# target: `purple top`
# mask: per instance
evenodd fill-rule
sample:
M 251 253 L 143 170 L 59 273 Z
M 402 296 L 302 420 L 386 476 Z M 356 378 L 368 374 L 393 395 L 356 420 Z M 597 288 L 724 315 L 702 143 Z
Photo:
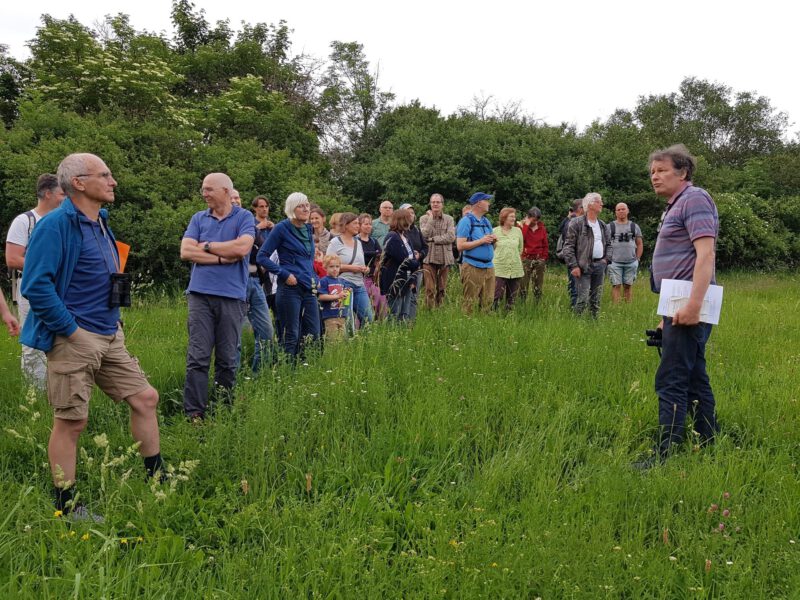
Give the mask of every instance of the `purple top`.
M 199 293 L 237 299 L 245 302 L 248 279 L 248 258 L 246 257 L 232 264 L 213 264 L 209 265 L 193 264 L 188 289 L 188 293 Z M 213 216 L 210 209 L 204 210 L 194 214 L 183 237 L 202 242 L 223 242 L 232 241 L 246 235 L 255 238 L 255 223 L 251 212 L 234 205 L 230 213 L 221 220 Z
M 652 262 L 653 276 L 656 290 L 660 291 L 662 279 L 692 280 L 696 259 L 696 253 L 693 242 L 704 237 L 718 238 L 719 218 L 715 203 L 706 191 L 688 182 L 687 186 L 668 201 L 659 230 Z M 715 277 L 713 273 L 711 283 L 715 283 Z

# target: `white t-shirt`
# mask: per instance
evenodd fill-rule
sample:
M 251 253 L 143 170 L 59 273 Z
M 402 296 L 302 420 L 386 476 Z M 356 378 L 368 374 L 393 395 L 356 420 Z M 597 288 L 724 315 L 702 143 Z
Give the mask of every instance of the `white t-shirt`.
M 30 224 L 28 214 L 22 213 L 13 220 L 9 228 L 6 241 L 26 248 L 28 244 Z M 42 217 L 35 210 L 32 211 L 34 219 L 34 226 Z
M 365 260 L 362 246 L 358 239 L 354 237 L 354 242 L 356 245 L 356 251 L 354 261 L 353 258 L 353 248 L 345 246 L 341 238 L 337 236 L 332 238 L 328 246 L 326 253 L 328 255 L 337 255 L 341 260 L 342 265 L 366 266 Z M 346 272 L 342 271 L 338 277 L 356 286 L 360 287 L 364 286 L 364 274 L 350 271 Z
M 594 242 L 592 256 L 595 260 L 603 258 L 604 252 L 603 238 L 600 224 L 598 220 L 593 221 L 587 220 L 593 231 Z

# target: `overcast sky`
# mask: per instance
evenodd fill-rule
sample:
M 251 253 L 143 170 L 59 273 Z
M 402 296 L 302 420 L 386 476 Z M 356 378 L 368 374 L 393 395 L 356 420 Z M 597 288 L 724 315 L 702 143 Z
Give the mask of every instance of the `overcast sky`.
M 392 4 L 370 0 L 303 0 L 268 2 L 195 0 L 196 8 L 203 8 L 210 23 L 227 18 L 236 30 L 242 21 L 276 23 L 283 18 L 292 30 L 293 51 L 326 57 L 332 40 L 361 42 L 372 65 L 380 68 L 380 86 L 395 93 L 400 103 L 416 99 L 447 114 L 470 104 L 475 95 L 491 95 L 501 103 L 520 100 L 525 112 L 554 125 L 565 121 L 583 127 L 596 118 L 605 119 L 617 108 L 633 108 L 639 95 L 674 92 L 684 77 L 693 76 L 729 85 L 736 91 L 754 91 L 769 98 L 773 106 L 789 115 L 791 135 L 800 130 L 800 85 L 797 78 L 798 47 L 797 28 L 800 21 L 800 3 L 789 0 L 648 2 L 629 0 L 586 1 L 578 0 L 460 2 L 409 0 Z M 25 43 L 34 36 L 42 13 L 65 19 L 71 11 L 82 24 L 91 25 L 107 14 L 128 13 L 135 28 L 171 34 L 170 0 L 84 0 L 69 4 L 62 0 L 6 1 L 0 9 L 0 40 L 17 59 L 29 56 Z

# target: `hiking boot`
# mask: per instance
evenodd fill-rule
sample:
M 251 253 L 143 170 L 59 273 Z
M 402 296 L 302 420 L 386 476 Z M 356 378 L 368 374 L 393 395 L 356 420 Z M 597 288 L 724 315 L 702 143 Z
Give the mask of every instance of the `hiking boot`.
M 105 522 L 105 519 L 100 515 L 93 513 L 84 505 L 81 504 L 74 507 L 68 514 L 69 519 L 74 522 L 91 522 L 101 524 Z
M 646 472 L 662 463 L 661 457 L 657 454 L 654 454 L 650 456 L 638 461 L 632 463 L 631 468 L 636 471 L 642 472 Z

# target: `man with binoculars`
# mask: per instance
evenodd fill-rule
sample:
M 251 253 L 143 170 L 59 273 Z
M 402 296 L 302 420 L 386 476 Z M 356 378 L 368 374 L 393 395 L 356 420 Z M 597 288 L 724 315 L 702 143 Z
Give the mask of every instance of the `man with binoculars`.
M 20 342 L 47 353 L 47 383 L 48 399 L 54 411 L 54 421 L 48 448 L 48 454 L 55 490 L 55 507 L 76 519 L 101 519 L 73 501 L 78 439 L 88 420 L 90 398 L 95 384 L 116 402 L 126 401 L 131 410 L 131 430 L 144 460 L 147 475 L 152 476 L 162 469 L 157 413 L 158 393 L 148 382 L 136 359 L 127 352 L 120 323 L 120 306 L 130 306 L 130 280 L 121 271 L 119 254 L 103 206 L 114 202 L 117 183 L 102 160 L 93 154 L 71 154 L 62 161 L 57 172 L 59 183 L 67 196 L 59 207 L 41 219 L 33 231 L 26 253 L 25 270 L 21 292 L 29 301 L 31 307 Z

